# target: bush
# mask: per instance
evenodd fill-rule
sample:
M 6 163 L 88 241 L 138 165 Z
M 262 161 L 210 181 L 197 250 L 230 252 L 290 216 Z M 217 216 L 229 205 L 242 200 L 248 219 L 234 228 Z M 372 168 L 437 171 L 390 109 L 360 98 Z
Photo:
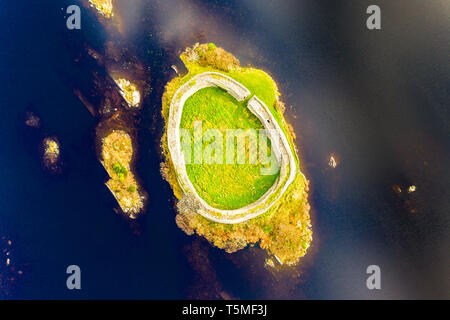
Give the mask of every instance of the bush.
M 118 176 L 120 181 L 123 181 L 125 176 L 127 175 L 127 171 L 126 168 L 119 163 L 115 163 L 112 167 L 112 168 L 114 171 Z

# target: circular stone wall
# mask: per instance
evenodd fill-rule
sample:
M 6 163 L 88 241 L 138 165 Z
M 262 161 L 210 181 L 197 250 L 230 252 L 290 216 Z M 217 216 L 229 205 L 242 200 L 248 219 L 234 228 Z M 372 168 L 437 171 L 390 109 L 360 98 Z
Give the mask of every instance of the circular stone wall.
M 180 142 L 180 126 L 184 103 L 189 97 L 201 89 L 214 86 L 224 89 L 238 101 L 243 101 L 251 95 L 250 91 L 240 83 L 229 77 L 217 72 L 205 72 L 194 77 L 180 87 L 172 98 L 169 115 L 168 128 L 168 146 L 179 184 L 185 194 L 192 195 L 199 205 L 198 213 L 210 220 L 221 223 L 239 223 L 257 216 L 267 211 L 282 196 L 297 174 L 298 170 L 292 150 L 283 131 L 265 104 L 255 96 L 251 97 L 248 101 L 247 107 L 262 123 L 271 141 L 273 151 L 280 166 L 280 174 L 278 178 L 268 191 L 259 199 L 252 204 L 233 210 L 223 210 L 210 206 L 204 199 L 199 196 L 187 174 L 185 161 Z

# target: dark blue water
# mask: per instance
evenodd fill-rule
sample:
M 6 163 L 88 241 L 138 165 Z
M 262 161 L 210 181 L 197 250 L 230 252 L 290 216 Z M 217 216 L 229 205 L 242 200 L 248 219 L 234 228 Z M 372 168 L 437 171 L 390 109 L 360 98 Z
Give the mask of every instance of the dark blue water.
M 5 267 L 2 254 L 0 272 L 4 278 L 14 274 L 15 281 L 0 282 L 2 298 L 143 298 L 156 299 L 233 297 L 238 298 L 336 299 L 343 298 L 449 298 L 449 159 L 449 40 L 448 3 L 415 1 L 379 2 L 382 12 L 382 31 L 368 31 L 365 27 L 365 10 L 370 3 L 363 1 L 264 1 L 191 1 L 159 1 L 121 1 L 118 9 L 122 14 L 125 42 L 134 48 L 136 55 L 152 72 L 152 91 L 146 99 L 139 128 L 139 149 L 138 171 L 150 200 L 145 216 L 133 224 L 114 212 L 115 201 L 104 185 L 106 174 L 96 157 L 94 143 L 96 120 L 76 97 L 66 79 L 68 74 L 78 78 L 83 70 L 73 70 L 74 44 L 86 42 L 101 52 L 108 35 L 90 10 L 82 8 L 82 31 L 67 31 L 63 8 L 78 1 L 4 2 L 0 3 L 0 106 L 1 110 L 0 205 L 0 236 L 10 238 L 13 270 Z M 286 117 L 294 127 L 304 170 L 310 180 L 314 241 L 309 253 L 297 269 L 302 275 L 293 279 L 294 271 L 273 272 L 264 268 L 264 252 L 254 247 L 229 256 L 195 236 L 188 237 L 175 225 L 172 190 L 159 174 L 161 125 L 160 103 L 165 83 L 175 76 L 169 66 L 181 64 L 177 57 L 183 48 L 197 42 L 213 42 L 235 54 L 244 66 L 249 64 L 267 71 L 276 79 L 287 107 Z M 51 176 L 40 162 L 39 145 L 45 136 L 57 136 L 61 144 L 62 173 Z M 369 291 L 366 287 L 366 267 L 372 264 L 380 265 L 382 273 L 382 291 Z M 82 291 L 66 290 L 66 266 L 78 264 L 82 271 Z M 24 126 L 24 113 L 31 110 L 40 116 L 43 125 L 37 130 Z M 334 170 L 326 164 L 332 152 L 340 161 Z M 411 194 L 404 192 L 411 185 L 417 185 L 417 191 Z M 392 185 L 399 185 L 404 191 L 399 195 L 393 191 Z

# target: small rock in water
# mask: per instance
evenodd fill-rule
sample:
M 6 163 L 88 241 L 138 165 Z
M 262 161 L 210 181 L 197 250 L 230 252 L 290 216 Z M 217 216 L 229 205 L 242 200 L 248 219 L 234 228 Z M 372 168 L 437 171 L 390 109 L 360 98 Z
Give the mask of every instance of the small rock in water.
M 336 168 L 338 164 L 338 163 L 334 156 L 332 154 L 329 159 L 328 165 L 333 168 Z
M 35 115 L 31 112 L 27 112 L 26 115 L 26 119 L 25 124 L 30 127 L 37 128 L 41 127 L 40 126 L 40 118 Z

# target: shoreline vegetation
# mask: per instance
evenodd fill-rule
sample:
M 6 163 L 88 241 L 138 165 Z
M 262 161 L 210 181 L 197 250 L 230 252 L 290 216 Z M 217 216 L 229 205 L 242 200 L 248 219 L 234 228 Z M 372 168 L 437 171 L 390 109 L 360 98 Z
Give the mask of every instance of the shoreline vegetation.
M 308 190 L 308 181 L 299 170 L 299 164 L 293 139 L 295 135 L 283 117 L 284 105 L 279 98 L 279 94 L 276 84 L 268 74 L 258 69 L 241 67 L 239 61 L 231 54 L 213 44 L 196 44 L 192 47 L 186 49 L 180 57 L 189 71 L 186 75 L 176 77 L 167 84 L 162 99 L 162 114 L 165 121 L 165 131 L 162 138 L 162 149 L 166 160 L 161 165 L 161 172 L 163 176 L 170 184 L 177 199 L 177 210 L 176 223 L 186 234 L 191 235 L 195 233 L 205 238 L 212 244 L 228 252 L 234 252 L 244 248 L 249 245 L 258 245 L 269 252 L 270 256 L 266 263 L 273 266 L 275 261 L 281 264 L 294 265 L 305 255 L 312 240 L 312 232 L 309 212 L 310 208 L 307 198 Z M 199 214 L 199 208 L 192 196 L 184 193 L 180 185 L 171 157 L 167 140 L 167 128 L 171 103 L 173 97 L 178 89 L 195 76 L 205 72 L 219 72 L 237 81 L 247 88 L 252 94 L 258 96 L 265 104 L 281 128 L 287 139 L 295 158 L 297 174 L 285 192 L 268 211 L 247 221 L 235 224 L 226 224 L 211 221 Z M 213 90 L 206 90 L 207 94 L 211 95 L 210 99 L 195 99 L 193 105 L 214 100 L 213 94 L 221 91 Z M 235 111 L 243 115 L 247 110 L 238 104 Z M 196 108 L 205 107 L 198 104 Z M 230 123 L 224 123 L 225 127 Z

